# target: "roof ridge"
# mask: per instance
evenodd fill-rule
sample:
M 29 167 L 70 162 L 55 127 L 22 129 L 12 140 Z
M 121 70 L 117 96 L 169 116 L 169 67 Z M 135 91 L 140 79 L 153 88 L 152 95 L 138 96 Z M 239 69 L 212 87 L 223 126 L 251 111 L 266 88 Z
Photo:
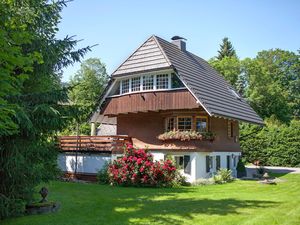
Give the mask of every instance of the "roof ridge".
M 158 40 L 156 39 L 158 38 L 163 39 L 157 36 L 153 35 L 152 35 L 154 39 L 160 50 L 165 58 L 169 65 L 170 66 L 172 66 L 172 63 L 171 62 L 165 53 L 165 52 L 161 46 Z

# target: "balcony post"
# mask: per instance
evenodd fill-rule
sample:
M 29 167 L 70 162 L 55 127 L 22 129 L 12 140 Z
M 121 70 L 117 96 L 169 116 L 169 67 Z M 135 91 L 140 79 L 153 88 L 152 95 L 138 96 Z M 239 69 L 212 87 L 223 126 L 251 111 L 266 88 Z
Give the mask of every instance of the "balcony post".
M 91 136 L 95 136 L 96 134 L 96 127 L 95 122 L 92 122 L 91 125 Z

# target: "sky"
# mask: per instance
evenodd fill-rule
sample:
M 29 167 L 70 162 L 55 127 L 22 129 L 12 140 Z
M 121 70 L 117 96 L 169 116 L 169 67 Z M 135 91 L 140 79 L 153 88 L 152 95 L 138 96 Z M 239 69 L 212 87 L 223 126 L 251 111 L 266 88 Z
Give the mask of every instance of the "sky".
M 300 0 L 213 0 L 209 1 L 195 0 L 159 0 L 122 0 L 74 0 L 68 4 L 61 14 L 62 18 L 59 27 L 58 38 L 75 35 L 79 41 L 78 48 L 98 44 L 83 58 L 98 57 L 106 65 L 109 75 L 149 37 L 154 34 L 169 41 L 172 36 L 178 35 L 187 39 L 187 50 L 207 60 L 216 55 L 222 39 L 227 36 L 233 44 L 238 56 L 242 59 L 248 57 L 255 57 L 258 51 L 279 48 L 296 52 L 300 47 Z M 80 67 L 80 62 L 64 69 L 63 81 L 68 81 Z

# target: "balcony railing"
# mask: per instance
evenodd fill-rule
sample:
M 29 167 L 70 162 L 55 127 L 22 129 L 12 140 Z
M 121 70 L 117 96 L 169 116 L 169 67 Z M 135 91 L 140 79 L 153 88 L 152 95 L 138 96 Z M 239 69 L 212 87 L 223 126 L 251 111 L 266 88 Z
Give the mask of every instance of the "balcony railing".
M 132 142 L 131 137 L 118 135 L 113 135 L 115 136 L 61 136 L 58 138 L 59 142 L 58 142 L 60 150 L 66 152 L 78 151 L 83 152 L 104 152 L 119 153 L 123 153 L 125 144 L 132 144 Z

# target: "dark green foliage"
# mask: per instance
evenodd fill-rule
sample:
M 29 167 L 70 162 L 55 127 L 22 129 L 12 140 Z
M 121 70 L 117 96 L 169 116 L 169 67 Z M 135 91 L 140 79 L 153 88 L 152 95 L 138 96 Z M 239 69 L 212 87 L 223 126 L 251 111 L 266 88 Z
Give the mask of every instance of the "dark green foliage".
M 299 118 L 300 96 L 300 56 L 295 53 L 278 49 L 265 51 L 262 51 L 258 53 L 256 58 L 252 59 L 245 59 L 243 62 L 244 71 L 247 81 L 246 96 L 253 108 L 264 118 L 268 118 L 273 115 L 282 122 L 289 122 L 294 116 Z
M 220 60 L 221 60 L 226 57 L 236 57 L 236 53 L 232 44 L 229 40 L 228 37 L 226 37 L 222 39 L 222 43 L 220 45 L 220 51 L 219 49 L 217 59 Z
M 88 122 L 92 112 L 96 109 L 99 97 L 107 84 L 109 77 L 106 71 L 105 65 L 97 58 L 90 58 L 81 63 L 81 68 L 77 72 L 74 77 L 71 78 L 70 83 L 71 89 L 68 95 L 72 105 L 75 109 L 74 114 L 75 119 L 72 121 L 70 123 L 63 133 L 68 135 L 72 134 L 76 134 L 76 124 L 79 123 L 79 133 L 83 135 L 90 135 L 90 126 Z
M 300 166 L 300 120 L 292 120 L 289 125 L 279 123 L 279 122 L 267 120 L 266 127 L 255 133 L 252 133 L 257 129 L 253 126 L 249 125 L 243 125 L 241 129 L 241 138 L 240 142 L 242 148 L 243 156 L 247 162 L 252 162 L 259 160 L 261 165 L 276 166 L 288 166 L 295 167 Z
M 109 164 L 107 162 L 97 174 L 97 179 L 100 184 L 107 184 L 109 183 L 109 179 L 108 168 Z
M 238 178 L 245 177 L 247 175 L 245 166 L 242 160 L 240 159 L 238 162 L 236 170 L 237 170 L 237 176 Z
M 219 72 L 233 87 L 236 87 L 237 85 L 237 81 L 242 78 L 239 78 L 239 77 L 242 72 L 241 69 L 241 62 L 238 58 L 234 57 L 225 57 L 220 60 L 214 58 L 209 60 L 209 62 L 213 68 Z
M 51 2 L 45 0 L 29 1 L 16 1 L 0 0 L 0 7 L 0 46 L 5 51 L 0 53 L 1 72 L 0 81 L 0 191 L 0 218 L 19 214 L 23 212 L 25 204 L 32 201 L 34 187 L 41 182 L 46 182 L 55 177 L 58 172 L 56 160 L 58 151 L 55 146 L 55 136 L 66 124 L 71 116 L 70 108 L 66 103 L 68 99 L 68 90 L 61 87 L 60 78 L 62 68 L 78 61 L 89 48 L 74 50 L 77 41 L 69 37 L 62 40 L 56 39 L 57 25 L 60 19 L 60 12 L 65 5 L 65 1 Z

